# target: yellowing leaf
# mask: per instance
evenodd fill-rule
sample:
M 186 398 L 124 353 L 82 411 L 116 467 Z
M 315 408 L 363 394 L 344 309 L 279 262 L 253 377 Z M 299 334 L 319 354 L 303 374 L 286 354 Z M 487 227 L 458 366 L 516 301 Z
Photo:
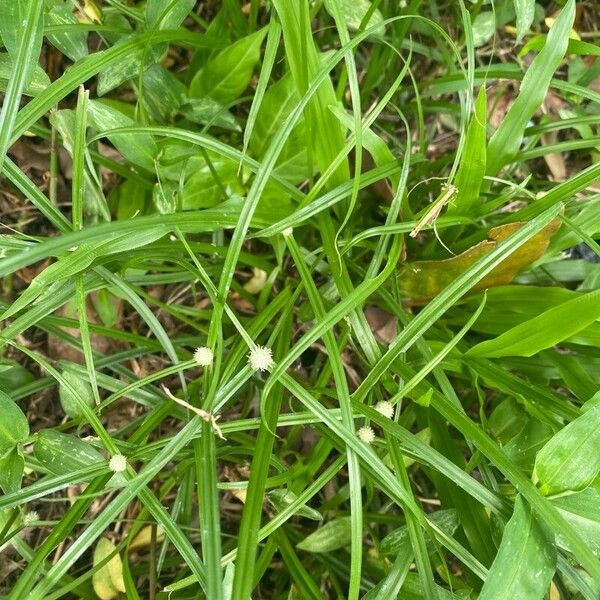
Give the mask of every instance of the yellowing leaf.
M 132 550 L 149 546 L 151 542 L 151 538 L 152 526 L 149 525 L 141 529 L 129 546 L 129 550 Z M 164 539 L 165 535 L 164 529 L 160 526 L 156 526 L 156 541 L 161 543 Z
M 525 224 L 521 222 L 516 222 L 492 228 L 487 235 L 489 239 L 479 243 L 460 254 L 449 259 L 433 261 L 419 261 L 404 264 L 398 275 L 400 288 L 404 296 L 414 304 L 424 304 L 437 295 L 480 258 L 491 251 L 500 243 L 509 237 Z M 490 287 L 510 283 L 520 271 L 543 255 L 547 248 L 551 237 L 560 228 L 560 220 L 557 218 L 510 255 L 477 284 L 472 288 L 471 293 Z
M 249 293 L 254 295 L 259 293 L 264 287 L 267 280 L 267 274 L 264 270 L 254 267 L 253 270 L 253 276 L 244 284 L 243 288 Z
M 115 555 L 104 565 L 94 572 L 92 579 L 93 588 L 95 592 L 101 600 L 111 600 L 117 596 L 119 592 L 126 592 L 123 577 L 123 565 L 119 554 L 115 552 Z M 94 567 L 117 549 L 114 544 L 106 538 L 101 538 L 98 542 L 94 552 L 93 561 Z

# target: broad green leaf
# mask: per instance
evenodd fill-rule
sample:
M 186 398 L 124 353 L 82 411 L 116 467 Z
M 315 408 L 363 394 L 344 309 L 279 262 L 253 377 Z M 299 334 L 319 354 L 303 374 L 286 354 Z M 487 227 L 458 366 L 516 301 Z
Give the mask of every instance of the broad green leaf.
M 372 5 L 371 0 L 325 0 L 325 6 L 329 13 L 332 14 L 332 10 L 331 6 L 334 2 L 338 4 L 342 15 L 349 30 L 358 31 Z M 363 30 L 380 24 L 380 27 L 376 29 L 372 35 L 382 37 L 385 33 L 385 27 L 383 24 L 384 19 L 380 11 L 376 9 L 372 12 L 367 24 L 366 22 L 363 26 Z
M 525 412 L 514 398 L 509 397 L 496 406 L 488 419 L 488 427 L 491 434 L 503 444 L 518 434 L 523 428 L 527 421 L 527 416 Z
M 95 310 L 99 317 L 102 324 L 108 327 L 115 327 L 119 321 L 120 310 L 119 309 L 119 300 L 106 289 L 99 289 L 96 293 L 90 294 L 90 298 L 93 304 Z
M 145 213 L 148 196 L 148 191 L 133 180 L 126 180 L 121 184 L 109 198 L 109 202 L 113 211 L 116 204 L 116 216 L 118 220 L 125 220 Z
M 362 132 L 362 143 L 365 149 L 369 151 L 373 160 L 376 165 L 381 166 L 391 162 L 395 162 L 396 158 L 384 140 L 376 134 L 370 128 Z M 346 128 L 355 133 L 354 120 L 350 114 L 338 105 L 330 106 L 331 111 Z
M 535 460 L 539 451 L 552 435 L 552 429 L 545 423 L 530 418 L 518 434 L 513 437 L 503 448 L 504 453 L 512 462 L 516 466 L 523 471 L 529 473 L 533 471 Z
M 551 438 L 544 446 L 538 454 L 535 461 L 534 480 L 539 482 L 541 491 L 546 495 L 559 494 L 568 491 L 579 491 L 588 487 L 600 472 L 600 406 L 596 405 L 568 424 Z
M 292 78 L 289 73 L 269 87 L 264 96 L 263 101 L 257 115 L 252 136 L 250 141 L 249 148 L 252 155 L 258 158 L 262 157 L 269 145 L 275 132 L 280 128 L 299 101 L 299 96 Z
M 489 239 L 478 244 L 460 254 L 449 259 L 437 261 L 420 261 L 404 264 L 399 271 L 398 282 L 403 295 L 415 304 L 425 303 L 436 296 L 453 281 L 475 263 L 522 227 L 525 223 L 517 222 L 492 228 L 487 235 Z M 506 284 L 512 281 L 518 272 L 542 256 L 547 248 L 551 237 L 561 225 L 558 217 L 497 266 L 486 276 L 474 286 L 471 291 L 476 291 L 494 286 Z
M 45 16 L 45 21 L 46 25 L 63 25 L 63 31 L 59 32 L 47 32 L 46 36 L 51 43 L 59 50 L 73 61 L 76 61 L 88 55 L 87 36 L 87 32 L 68 26 L 79 24 L 78 19 L 73 13 L 70 6 L 63 4 L 64 5 L 54 6 Z
M 195 0 L 149 0 L 146 4 L 146 21 L 149 29 L 175 29 L 182 23 L 193 8 L 195 4 Z
M 110 63 L 99 72 L 97 90 L 98 96 L 102 96 L 128 80 L 137 77 L 152 65 L 159 61 L 167 49 L 167 44 L 162 43 L 148 47 L 139 47 L 132 49 L 129 53 Z M 135 35 L 130 35 L 125 37 L 117 42 L 113 47 L 115 49 L 124 44 L 135 40 Z
M 89 443 L 73 435 L 61 433 L 50 429 L 44 429 L 38 435 L 34 447 L 34 454 L 43 466 L 51 472 L 57 475 L 65 475 L 93 464 L 106 462 L 101 454 Z
M 375 165 L 381 167 L 397 161 L 397 160 L 385 141 L 370 128 L 361 131 L 361 139 L 363 147 L 367 152 L 363 154 L 362 165 L 363 171 L 370 169 Z M 329 107 L 331 111 L 346 128 L 355 134 L 355 125 L 354 118 L 339 105 L 334 105 Z M 394 192 L 386 181 L 382 180 L 373 185 L 379 196 L 383 197 L 387 202 L 391 202 L 394 196 Z M 399 176 L 395 174 L 389 178 L 394 189 L 399 185 Z
M 183 210 L 193 210 L 213 207 L 220 202 L 225 200 L 233 194 L 244 192 L 237 177 L 239 166 L 230 159 L 212 155 L 210 167 L 207 162 L 203 162 L 202 166 L 188 179 L 180 192 L 180 205 Z
M 0 455 L 14 448 L 20 443 L 26 441 L 29 435 L 29 427 L 27 419 L 17 404 L 4 392 L 0 391 Z
M 170 120 L 185 100 L 186 87 L 176 76 L 161 65 L 156 64 L 149 67 L 142 76 L 143 86 L 142 90 L 145 104 L 158 122 L 169 122 Z
M 329 552 L 350 546 L 351 538 L 351 517 L 339 517 L 327 523 L 300 542 L 296 546 L 298 549 L 315 553 L 325 553 Z
M 114 553 L 114 556 L 105 564 L 93 573 L 92 578 L 92 584 L 95 592 L 101 600 L 111 600 L 117 597 L 120 592 L 125 592 L 126 590 L 123 578 L 123 566 L 121 558 L 118 552 L 116 552 L 116 547 L 108 538 L 101 538 L 96 545 L 93 557 L 93 567 Z
M 395 555 L 410 543 L 408 528 L 405 525 L 393 531 L 382 540 L 379 550 L 382 555 Z M 459 525 L 457 513 L 455 509 L 437 510 L 426 517 L 449 536 L 454 534 Z M 427 540 L 427 547 L 429 552 L 435 551 L 431 540 Z
M 108 138 L 127 160 L 150 171 L 154 171 L 154 161 L 158 153 L 158 148 L 151 135 L 140 133 L 132 133 L 113 136 L 108 135 Z M 90 121 L 96 130 L 100 133 L 113 129 L 135 125 L 135 121 L 115 108 L 100 101 L 90 100 L 88 104 L 89 116 Z
M 513 0 L 516 16 L 516 22 L 517 32 L 516 43 L 518 43 L 529 30 L 532 25 L 535 14 L 535 0 Z
M 496 28 L 495 14 L 491 11 L 481 11 L 475 18 L 472 25 L 473 35 L 473 43 L 476 48 L 480 47 L 487 43 L 494 35 Z
M 268 492 L 268 499 L 278 511 L 282 511 L 295 501 L 297 500 L 297 495 L 289 489 L 276 489 Z M 320 512 L 304 504 L 299 507 L 295 513 L 297 516 L 313 520 L 321 521 L 323 518 Z
M 30 96 L 34 96 L 39 94 L 45 90 L 48 85 L 50 85 L 50 80 L 48 76 L 40 66 L 36 65 L 31 80 L 24 90 L 23 94 Z M 8 82 L 11 78 L 13 73 L 13 61 L 9 54 L 3 51 L 0 55 L 0 90 L 5 92 Z
M 157 44 L 178 40 L 191 40 L 194 45 L 200 45 L 204 47 L 213 47 L 221 43 L 192 32 L 176 31 L 162 31 L 129 36 L 121 42 L 107 49 L 93 54 L 77 62 L 68 69 L 46 89 L 45 93 L 36 97 L 19 111 L 15 125 L 15 138 L 29 129 L 32 125 L 83 83 L 107 68 L 116 65 L 122 70 L 121 60 L 129 61 L 139 48 L 150 48 Z M 136 74 L 141 73 L 138 67 Z
M 178 211 L 180 207 L 178 201 L 179 184 L 168 181 L 157 182 L 153 188 L 152 201 L 157 212 L 163 215 L 172 214 Z
M 530 508 L 520 496 L 516 500 L 513 514 L 505 528 L 499 549 L 479 596 L 479 600 L 505 600 L 509 598 L 524 600 L 539 600 L 545 597 L 556 567 L 557 556 L 553 537 L 532 513 Z
M 487 109 L 487 98 L 485 86 L 481 86 L 475 105 L 475 110 L 468 127 L 465 145 L 463 151 L 459 168 L 454 183 L 458 191 L 454 200 L 448 204 L 447 215 L 458 214 L 469 216 L 476 212 L 478 208 L 480 190 L 482 185 L 486 167 L 486 131 Z
M 241 131 L 241 128 L 235 116 L 217 101 L 210 98 L 186 98 L 180 109 L 180 113 L 188 119 L 193 122 L 205 125 L 212 124 L 210 125 L 234 131 Z
M 548 42 L 536 57 L 526 71 L 521 84 L 519 94 L 500 125 L 490 140 L 488 147 L 487 175 L 495 175 L 505 165 L 510 162 L 519 149 L 522 142 L 525 130 L 532 116 L 538 109 L 544 99 L 553 76 L 563 58 L 568 46 L 569 37 L 575 14 L 575 0 L 568 0 L 548 34 Z
M 155 187 L 153 199 L 158 210 L 164 215 L 179 209 L 188 210 L 212 207 L 235 194 L 243 194 L 245 190 L 239 179 L 239 163 L 231 158 L 209 151 L 200 154 L 195 147 L 185 144 L 168 144 L 161 153 L 159 171 L 159 182 Z
M 416 572 L 408 572 L 401 589 L 394 600 L 430 600 L 431 596 L 427 596 L 421 580 Z M 436 584 L 434 589 L 438 600 L 469 600 L 471 593 L 471 589 L 463 589 L 452 592 Z M 377 600 L 388 600 L 389 596 L 381 596 L 376 596 Z
M 542 350 L 553 346 L 576 334 L 590 324 L 600 318 L 600 290 L 595 290 L 563 303 L 511 329 L 494 339 L 482 342 L 467 351 L 466 356 L 482 357 L 531 356 Z
M 241 39 L 224 49 L 208 62 L 194 77 L 191 83 L 189 92 L 190 96 L 203 97 L 208 97 L 226 105 L 238 98 L 248 86 L 255 66 L 260 58 L 260 48 L 267 29 L 263 28 L 251 35 Z
M 509 285 L 488 289 L 488 301 L 480 319 L 473 325 L 473 330 L 493 336 L 499 335 L 511 328 L 535 318 L 544 312 L 563 303 L 581 296 L 581 292 L 557 287 L 546 287 L 530 285 Z M 600 322 L 596 321 L 569 338 L 564 342 L 593 346 L 600 346 Z
M 21 483 L 24 470 L 24 460 L 20 448 L 15 447 L 10 450 L 0 457 L 0 488 L 7 494 L 17 492 L 21 487 Z
M 595 44 L 569 37 L 567 53 L 583 56 L 600 56 L 600 46 Z M 528 40 L 519 53 L 520 57 L 533 50 L 541 51 L 547 42 L 547 35 L 537 35 Z
M 124 37 L 123 31 L 132 31 L 132 27 L 129 21 L 122 13 L 115 11 L 106 11 L 103 16 L 103 20 L 102 21 L 103 25 L 115 28 L 118 31 L 103 31 L 103 37 L 111 44 L 115 44 Z
M 0 13 L 3 17 L 0 21 L 0 34 L 5 47 L 13 60 L 18 60 L 21 45 L 25 42 L 32 50 L 28 55 L 22 55 L 23 61 L 20 66 L 23 71 L 20 75 L 27 87 L 37 66 L 37 60 L 40 52 L 43 35 L 43 15 L 37 11 L 42 3 L 30 0 L 0 0 Z M 35 27 L 27 35 L 25 27 L 31 26 Z M 34 22 L 28 23 L 29 18 L 35 18 Z
M 81 376 L 69 370 L 66 366 L 62 376 L 75 391 L 76 395 L 68 388 L 61 383 L 59 386 L 59 396 L 61 405 L 66 415 L 73 419 L 79 419 L 84 417 L 84 412 L 81 407 L 81 402 L 93 409 L 95 404 L 92 390 L 89 384 L 81 378 Z
M 552 500 L 552 502 L 572 527 L 578 531 L 581 536 L 588 544 L 596 556 L 600 556 L 600 514 L 598 510 L 600 503 L 600 495 L 594 487 L 590 486 L 585 490 L 581 492 L 558 497 Z M 557 539 L 558 545 L 570 550 L 568 545 L 560 535 Z
M 265 94 L 256 118 L 252 137 L 249 146 L 249 153 L 257 159 L 261 159 L 269 145 L 275 132 L 280 128 L 299 101 L 299 96 L 291 76 L 288 74 L 269 88 Z M 299 183 L 309 175 L 309 167 L 305 144 L 306 134 L 303 119 L 294 128 L 288 137 L 277 160 L 275 171 L 283 177 L 294 183 Z
M 32 373 L 16 361 L 8 359 L 0 359 L 0 390 L 9 393 L 13 390 L 32 382 L 35 378 Z
M 166 179 L 178 184 L 188 179 L 195 173 L 205 165 L 205 160 L 196 147 L 190 144 L 174 142 L 162 147 L 159 159 L 159 178 L 161 181 Z M 208 157 L 214 156 L 218 160 L 219 155 L 214 154 L 208 150 Z

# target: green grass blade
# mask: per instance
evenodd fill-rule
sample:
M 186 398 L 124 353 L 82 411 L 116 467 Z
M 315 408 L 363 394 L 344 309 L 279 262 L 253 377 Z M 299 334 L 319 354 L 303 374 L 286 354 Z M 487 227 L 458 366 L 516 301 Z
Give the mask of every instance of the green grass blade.
M 506 356 L 531 356 L 544 349 L 552 347 L 577 333 L 600 318 L 600 290 L 595 290 L 558 305 L 492 339 L 480 343 L 468 350 L 467 356 L 495 358 Z
M 13 59 L 13 70 L 6 89 L 0 114 L 0 173 L 8 150 L 12 142 L 14 134 L 21 135 L 16 124 L 20 100 L 33 75 L 41 49 L 43 34 L 43 21 L 42 14 L 44 3 L 40 0 L 35 0 L 25 3 L 9 0 L 4 0 L 0 5 L 0 10 L 3 15 L 4 26 L 13 32 L 12 35 L 18 35 L 18 39 L 4 40 L 10 54 L 14 54 Z M 9 32 L 5 31 L 4 35 L 5 39 Z M 21 15 L 21 7 L 25 11 Z
M 531 118 L 545 97 L 552 80 L 553 75 L 562 60 L 567 48 L 569 37 L 575 14 L 575 0 L 568 0 L 550 31 L 544 48 L 533 61 L 525 73 L 520 89 L 519 95 L 509 110 L 504 119 L 490 140 L 487 153 L 488 157 L 486 170 L 488 175 L 495 175 L 503 166 L 512 161 L 522 141 L 524 132 Z
M 482 278 L 504 259 L 554 219 L 560 211 L 560 207 L 554 207 L 544 212 L 540 216 L 528 223 L 473 265 L 437 296 L 409 324 L 396 339 L 385 354 L 372 369 L 354 394 L 355 398 L 361 400 L 365 398 L 369 391 L 399 354 L 409 348 L 422 333 L 426 329 L 430 326 L 455 302 L 467 292 L 469 288 Z

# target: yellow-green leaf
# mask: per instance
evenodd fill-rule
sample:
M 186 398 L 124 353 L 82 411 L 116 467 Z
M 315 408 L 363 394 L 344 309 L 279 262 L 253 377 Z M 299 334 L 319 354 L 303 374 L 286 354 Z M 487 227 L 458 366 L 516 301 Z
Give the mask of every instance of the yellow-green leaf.
M 351 539 L 351 517 L 340 517 L 329 522 L 297 544 L 296 547 L 301 550 L 317 553 L 325 553 L 345 547 L 349 547 Z
M 492 228 L 488 234 L 488 239 L 449 259 L 432 261 L 419 261 L 404 264 L 398 275 L 400 288 L 404 296 L 414 304 L 424 304 L 437 295 L 480 258 L 491 251 L 500 243 L 508 238 L 525 224 L 521 222 L 516 222 Z M 560 219 L 555 219 L 509 256 L 470 290 L 474 292 L 494 286 L 510 283 L 520 271 L 543 255 L 547 248 L 551 237 L 560 228 Z
M 123 567 L 121 558 L 112 542 L 106 538 L 101 538 L 98 542 L 94 552 L 93 561 L 94 567 L 110 555 L 115 553 L 113 557 L 105 564 L 93 573 L 92 580 L 93 587 L 95 592 L 101 600 L 111 600 L 118 596 L 119 592 L 126 592 L 123 576 Z

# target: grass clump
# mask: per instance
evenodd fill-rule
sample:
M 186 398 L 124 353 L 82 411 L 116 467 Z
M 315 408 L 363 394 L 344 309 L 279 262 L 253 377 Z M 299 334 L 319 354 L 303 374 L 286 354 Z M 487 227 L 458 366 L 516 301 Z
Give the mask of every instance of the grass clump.
M 600 592 L 599 283 L 598 51 L 596 13 L 585 3 L 496 2 L 492 4 L 379 0 L 164 2 L 160 1 L 0 2 L 1 61 L 0 164 L 2 175 L 0 419 L 0 594 L 9 600 L 206 598 L 210 600 L 287 599 L 598 598 Z

